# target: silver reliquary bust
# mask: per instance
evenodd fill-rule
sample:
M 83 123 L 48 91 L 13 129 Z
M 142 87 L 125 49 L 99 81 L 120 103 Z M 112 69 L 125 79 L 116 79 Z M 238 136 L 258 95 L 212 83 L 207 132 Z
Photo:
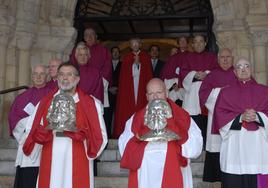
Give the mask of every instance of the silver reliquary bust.
M 165 141 L 163 142 L 174 140 L 178 140 L 179 136 L 173 132 L 165 128 L 167 125 L 167 119 L 172 117 L 172 111 L 167 101 L 165 100 L 160 99 L 156 99 L 149 102 L 146 108 L 146 110 L 144 118 L 144 123 L 147 127 L 151 129 L 151 131 L 146 134 L 141 136 L 139 140 L 148 141 Z
M 76 106 L 73 97 L 62 91 L 60 91 L 60 93 L 54 97 L 48 110 L 47 119 L 49 122 L 49 124 L 47 128 L 50 129 L 54 130 L 58 132 L 67 131 L 76 131 Z

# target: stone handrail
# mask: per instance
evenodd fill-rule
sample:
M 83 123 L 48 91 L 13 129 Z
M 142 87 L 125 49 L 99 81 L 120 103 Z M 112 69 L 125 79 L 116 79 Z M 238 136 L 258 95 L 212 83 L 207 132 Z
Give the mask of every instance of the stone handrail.
M 2 90 L 0 91 L 0 95 L 3 94 L 5 94 L 11 92 L 17 91 L 23 89 L 28 89 L 29 87 L 25 85 L 23 86 L 21 86 L 8 89 Z

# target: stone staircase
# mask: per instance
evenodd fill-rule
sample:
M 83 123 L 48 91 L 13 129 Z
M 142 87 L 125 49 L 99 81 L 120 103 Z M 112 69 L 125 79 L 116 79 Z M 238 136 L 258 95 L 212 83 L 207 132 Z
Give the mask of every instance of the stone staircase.
M 96 163 L 97 169 L 95 180 L 95 188 L 127 188 L 127 181 L 128 171 L 119 167 L 120 156 L 118 151 L 117 140 L 109 140 L 108 146 L 99 158 Z M 16 156 L 16 144 L 14 140 L 10 139 L 5 139 L 7 140 L 0 139 L 0 188 L 12 188 L 14 179 L 15 171 L 14 163 Z M 218 184 L 214 184 L 203 182 L 202 180 L 204 153 L 200 157 L 192 161 L 191 165 L 193 174 L 194 188 L 218 188 L 221 186 Z

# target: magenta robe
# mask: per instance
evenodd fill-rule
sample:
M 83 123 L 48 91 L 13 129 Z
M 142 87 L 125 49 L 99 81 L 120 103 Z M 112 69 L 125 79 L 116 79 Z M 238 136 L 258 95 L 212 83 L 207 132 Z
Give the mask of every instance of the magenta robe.
M 46 83 L 46 87 L 50 88 L 51 90 L 59 88 L 58 87 L 58 85 L 57 80 L 54 80 L 52 79 Z
M 78 84 L 78 87 L 84 92 L 89 95 L 91 95 L 95 97 L 101 101 L 103 103 L 104 98 L 104 94 L 103 81 L 101 76 L 99 70 L 93 67 L 85 65 L 79 65 L 80 76 L 80 80 Z
M 229 87 L 223 88 L 219 94 L 215 107 L 214 112 L 213 122 L 212 133 L 219 134 L 219 130 L 227 124 L 238 116 L 244 113 L 245 109 L 253 108 L 254 110 L 262 112 L 268 116 L 268 87 L 260 84 L 257 84 L 255 80 L 251 79 L 250 81 L 245 82 L 245 83 L 237 80 L 233 85 Z M 254 122 L 246 123 L 246 129 L 250 130 L 254 130 L 258 129 L 258 124 Z
M 109 83 L 110 85 L 112 82 L 112 60 L 111 55 L 108 49 L 102 45 L 100 44 L 95 44 L 91 46 L 88 46 L 90 50 L 91 57 L 90 60 L 90 64 L 88 64 L 88 66 L 92 66 L 98 69 L 100 72 L 101 77 L 105 78 Z M 70 62 L 74 64 L 76 64 L 77 63 L 75 59 L 75 49 L 74 47 L 70 56 Z
M 23 110 L 27 104 L 31 102 L 35 107 L 41 99 L 48 94 L 51 90 L 51 88 L 44 86 L 46 87 L 41 88 L 37 89 L 39 88 L 33 87 L 28 89 L 16 97 L 11 107 L 8 117 L 9 126 L 10 136 L 13 136 L 12 132 L 15 127 L 20 120 L 30 115 L 28 114 Z
M 209 73 L 203 81 L 199 90 L 199 94 L 200 104 L 201 107 L 204 107 L 207 100 L 213 88 L 221 88 L 226 86 L 230 86 L 231 84 L 235 83 L 237 79 L 235 75 L 232 67 L 227 70 L 224 70 L 220 68 L 214 70 Z
M 179 76 L 181 81 L 183 81 L 183 80 L 188 73 L 192 71 L 204 71 L 208 70 L 210 71 L 219 67 L 218 63 L 217 62 L 217 56 L 215 53 L 211 52 L 203 52 L 199 53 L 195 52 L 189 52 L 181 57 L 181 68 Z
M 179 66 L 180 69 L 182 63 L 182 59 L 181 57 L 189 53 L 189 52 L 185 51 L 187 52 L 179 53 L 175 54 L 169 57 L 166 62 L 161 72 L 160 77 L 162 80 L 167 79 L 177 78 L 178 76 L 177 72 L 176 74 L 176 70 Z

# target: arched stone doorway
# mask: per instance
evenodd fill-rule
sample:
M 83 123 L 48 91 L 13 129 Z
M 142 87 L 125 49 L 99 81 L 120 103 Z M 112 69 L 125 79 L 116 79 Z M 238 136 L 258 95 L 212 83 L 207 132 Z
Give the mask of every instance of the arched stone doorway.
M 215 51 L 215 37 L 212 31 L 213 15 L 209 0 L 186 0 L 180 1 L 162 0 L 158 1 L 154 0 L 124 1 L 113 1 L 107 2 L 94 0 L 90 1 L 82 0 L 78 0 L 74 21 L 74 25 L 78 32 L 77 42 L 83 40 L 83 32 L 85 28 L 90 27 L 94 28 L 98 35 L 100 41 L 105 42 L 106 46 L 110 47 L 118 44 L 124 54 L 125 49 L 124 45 L 126 41 L 133 37 L 138 37 L 143 39 L 143 48 L 146 49 L 152 44 L 157 44 L 160 46 L 162 53 L 162 59 L 165 59 L 172 47 L 177 46 L 176 42 L 176 38 L 180 36 L 191 36 L 196 33 L 202 34 L 206 36 L 210 39 L 208 42 L 208 48 Z

